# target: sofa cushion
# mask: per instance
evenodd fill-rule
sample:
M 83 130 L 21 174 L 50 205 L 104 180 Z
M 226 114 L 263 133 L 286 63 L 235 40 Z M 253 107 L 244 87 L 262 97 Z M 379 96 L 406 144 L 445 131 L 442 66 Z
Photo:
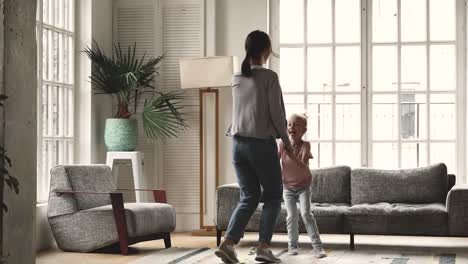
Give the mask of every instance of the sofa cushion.
M 334 167 L 324 168 L 312 170 L 312 182 L 311 186 L 312 190 L 311 201 L 314 203 L 339 203 L 350 204 L 350 175 L 351 171 L 350 167 L 346 166 L 336 166 Z
M 378 203 L 374 204 L 363 204 L 353 205 L 345 211 L 345 232 L 355 234 L 412 235 L 429 235 L 442 236 L 448 234 L 448 214 L 445 204 L 440 203 L 424 204 L 407 204 L 397 203 L 393 204 L 387 203 Z
M 351 173 L 351 203 L 353 204 L 386 202 L 391 203 L 441 203 L 445 202 L 448 186 L 447 168 L 444 164 L 440 163 L 430 166 L 416 169 L 396 170 L 382 170 L 362 168 L 358 169 L 353 169 Z
M 344 217 L 344 213 L 350 206 L 346 204 L 325 204 L 313 203 L 311 206 L 311 210 L 315 217 L 320 232 L 334 234 L 339 234 L 343 233 Z M 259 226 L 263 204 L 259 204 L 257 209 L 252 216 L 246 228 L 246 231 L 252 231 L 259 232 Z M 275 232 L 287 232 L 286 222 L 287 212 L 284 203 L 282 203 L 282 207 L 276 223 Z M 306 233 L 306 229 L 301 218 L 299 221 L 299 229 L 301 233 Z M 299 207 L 299 203 L 297 206 Z

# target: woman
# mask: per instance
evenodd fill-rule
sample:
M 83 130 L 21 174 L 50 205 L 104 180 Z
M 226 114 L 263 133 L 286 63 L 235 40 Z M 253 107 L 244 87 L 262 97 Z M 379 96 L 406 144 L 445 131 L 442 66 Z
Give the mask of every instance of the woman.
M 260 224 L 259 241 L 256 258 L 257 261 L 276 263 L 281 261 L 273 255 L 269 248 L 276 220 L 281 208 L 282 190 L 282 179 L 277 147 L 275 138 L 281 138 L 287 152 L 291 154 L 291 146 L 288 136 L 283 98 L 277 74 L 273 71 L 262 67 L 268 59 L 272 51 L 270 37 L 265 33 L 258 30 L 250 33 L 245 42 L 246 55 L 242 65 L 242 73 L 234 75 L 232 84 L 233 106 L 233 116 L 232 125 L 228 133 L 233 136 L 233 161 L 240 189 L 240 201 L 233 213 L 230 220 L 225 237 L 215 253 L 224 263 L 239 263 L 233 246 L 239 241 L 249 220 L 256 209 L 262 195 L 263 209 Z

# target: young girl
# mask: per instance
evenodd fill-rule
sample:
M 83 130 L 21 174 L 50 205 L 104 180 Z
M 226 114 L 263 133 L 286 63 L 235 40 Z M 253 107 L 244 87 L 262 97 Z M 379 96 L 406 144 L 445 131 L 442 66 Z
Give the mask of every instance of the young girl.
M 315 218 L 310 209 L 311 197 L 311 191 L 310 187 L 311 181 L 311 173 L 308 166 L 309 162 L 313 157 L 310 151 L 310 143 L 301 139 L 307 130 L 307 118 L 303 115 L 299 115 L 293 114 L 288 121 L 288 133 L 293 149 L 293 155 L 288 155 L 284 150 L 283 144 L 280 143 L 279 150 L 279 155 L 281 159 L 284 190 L 283 195 L 287 211 L 287 227 L 289 239 L 288 250 L 291 255 L 298 255 L 299 222 L 298 209 L 296 204 L 299 202 L 301 215 L 308 234 L 309 235 L 317 258 L 322 258 L 327 256 L 323 249 Z
M 277 73 L 263 67 L 272 52 L 270 37 L 264 32 L 257 30 L 249 34 L 245 42 L 246 56 L 242 64 L 242 73 L 234 75 L 232 82 L 233 112 L 231 130 L 227 133 L 233 136 L 233 162 L 240 189 L 240 200 L 230 219 L 224 239 L 214 253 L 226 263 L 239 263 L 233 246 L 240 240 L 246 226 L 259 203 L 262 189 L 264 205 L 259 226 L 259 241 L 255 260 L 263 262 L 276 263 L 281 262 L 269 249 L 276 221 L 281 209 L 282 186 L 281 168 L 275 139 L 281 137 L 285 151 L 292 154 L 292 150 L 287 132 L 287 124 L 282 94 Z

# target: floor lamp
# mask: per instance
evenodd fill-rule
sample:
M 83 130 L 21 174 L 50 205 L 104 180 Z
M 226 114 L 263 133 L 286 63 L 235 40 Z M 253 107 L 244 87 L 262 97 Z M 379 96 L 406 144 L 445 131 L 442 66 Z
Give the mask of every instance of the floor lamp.
M 211 191 L 216 192 L 216 188 L 219 184 L 219 97 L 218 88 L 224 88 L 231 87 L 232 76 L 237 69 L 237 61 L 236 57 L 230 56 L 225 56 L 221 57 L 209 57 L 189 59 L 184 59 L 180 60 L 180 67 L 181 89 L 199 89 L 200 113 L 200 204 L 200 229 L 208 231 L 212 231 L 215 227 L 211 224 L 205 224 L 204 214 L 207 208 L 205 208 L 205 199 L 207 192 Z M 214 113 L 215 117 L 214 124 L 215 150 L 214 161 L 215 165 L 214 172 L 214 179 L 205 179 L 205 154 L 204 150 L 205 144 L 204 115 L 204 100 L 207 95 L 214 95 Z M 207 184 L 208 180 L 214 181 L 214 190 L 207 190 Z M 214 202 L 212 208 L 214 211 Z

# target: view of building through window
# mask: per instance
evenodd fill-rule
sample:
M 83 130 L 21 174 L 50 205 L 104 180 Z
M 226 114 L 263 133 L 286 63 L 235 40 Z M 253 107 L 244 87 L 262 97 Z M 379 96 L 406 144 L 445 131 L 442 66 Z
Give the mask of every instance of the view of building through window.
M 37 12 L 38 80 L 38 165 L 37 198 L 39 202 L 47 200 L 49 185 L 50 169 L 54 166 L 60 164 L 70 164 L 73 160 L 74 125 L 73 121 L 74 89 L 74 10 L 75 0 L 39 0 Z
M 323 167 L 342 164 L 354 167 L 365 166 L 380 168 L 400 168 L 417 167 L 438 162 L 445 162 L 450 172 L 457 172 L 457 115 L 456 111 L 457 99 L 457 72 L 464 73 L 466 69 L 457 69 L 457 48 L 461 45 L 457 38 L 462 39 L 457 32 L 463 32 L 456 25 L 457 16 L 464 15 L 456 12 L 456 0 L 293 0 L 280 1 L 280 66 L 279 73 L 288 115 L 292 113 L 307 113 L 309 120 L 307 138 L 312 141 L 312 150 L 316 158 L 311 163 L 311 167 Z

